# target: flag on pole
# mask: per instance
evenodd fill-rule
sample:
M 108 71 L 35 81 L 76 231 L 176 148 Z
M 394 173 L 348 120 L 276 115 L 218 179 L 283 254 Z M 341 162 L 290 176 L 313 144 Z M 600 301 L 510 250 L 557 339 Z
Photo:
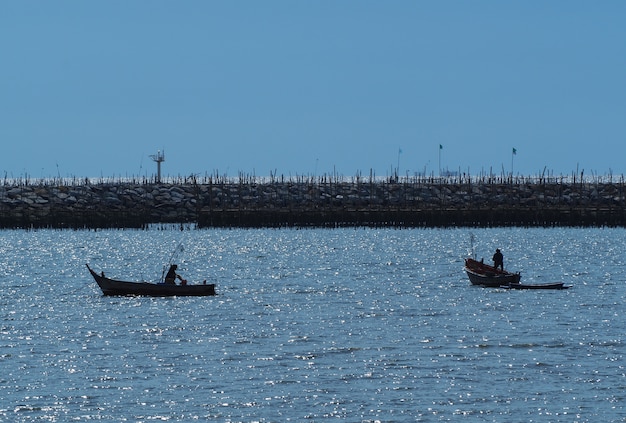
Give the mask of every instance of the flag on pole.
M 444 148 L 443 147 L 440 143 L 439 148 L 440 150 Z
M 513 148 L 512 150 L 512 154 L 515 155 L 517 154 L 517 152 L 516 148 Z

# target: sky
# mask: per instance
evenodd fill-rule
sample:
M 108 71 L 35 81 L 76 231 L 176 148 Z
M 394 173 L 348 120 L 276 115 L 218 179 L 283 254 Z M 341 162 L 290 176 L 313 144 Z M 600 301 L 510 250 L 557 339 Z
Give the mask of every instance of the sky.
M 314 176 L 329 174 L 348 176 L 438 174 L 440 168 L 474 175 L 512 173 L 525 176 L 586 174 L 626 175 L 626 2 L 621 0 L 589 1 L 567 0 L 544 1 L 358 0 L 273 0 L 193 1 L 127 0 L 83 1 L 8 0 L 0 3 L 0 171 L 3 178 L 139 177 L 156 175 L 157 166 L 150 156 L 163 151 L 162 176 Z

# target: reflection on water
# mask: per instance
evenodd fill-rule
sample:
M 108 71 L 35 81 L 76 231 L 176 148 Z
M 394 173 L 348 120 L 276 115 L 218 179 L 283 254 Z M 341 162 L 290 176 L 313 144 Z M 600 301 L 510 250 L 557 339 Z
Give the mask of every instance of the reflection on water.
M 147 420 L 186 421 L 211 418 L 226 421 L 319 421 L 342 418 L 348 421 L 452 421 L 463 415 L 481 421 L 624 421 L 623 392 L 626 381 L 623 361 L 625 324 L 620 314 L 624 300 L 624 229 L 529 229 L 474 229 L 477 257 L 490 258 L 497 246 L 505 253 L 505 267 L 521 272 L 524 282 L 563 281 L 574 286 L 568 291 L 512 291 L 471 287 L 462 271 L 463 259 L 470 253 L 469 230 L 374 229 L 133 231 L 0 231 L 0 251 L 5 261 L 0 273 L 0 365 L 0 421 Z M 218 297 L 182 298 L 103 297 L 86 270 L 85 263 L 112 276 L 130 280 L 155 280 L 179 243 L 185 246 L 178 270 L 190 281 L 213 280 L 217 285 Z

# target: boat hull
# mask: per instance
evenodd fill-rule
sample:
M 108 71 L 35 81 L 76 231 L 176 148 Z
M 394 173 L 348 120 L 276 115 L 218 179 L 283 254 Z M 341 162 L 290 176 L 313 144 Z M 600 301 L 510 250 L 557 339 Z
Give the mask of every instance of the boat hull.
M 570 287 L 561 282 L 556 283 L 536 284 L 514 284 L 504 285 L 500 288 L 511 289 L 529 290 L 540 289 L 544 289 L 542 290 L 549 289 L 558 290 L 567 289 Z
M 518 273 L 513 273 L 501 270 L 469 258 L 465 260 L 465 270 L 472 285 L 475 285 L 487 287 L 499 287 L 504 285 L 519 284 L 522 276 Z
M 87 265 L 87 267 L 105 296 L 135 295 L 140 296 L 152 296 L 156 297 L 177 296 L 211 296 L 216 295 L 215 288 L 215 284 L 180 285 L 172 284 L 121 281 L 108 278 L 102 274 L 98 274 Z
M 505 285 L 515 285 L 520 283 L 521 276 L 517 274 L 507 275 L 495 275 L 493 276 L 476 274 L 469 270 L 466 270 L 466 272 L 472 285 L 475 285 L 489 287 L 499 287 Z

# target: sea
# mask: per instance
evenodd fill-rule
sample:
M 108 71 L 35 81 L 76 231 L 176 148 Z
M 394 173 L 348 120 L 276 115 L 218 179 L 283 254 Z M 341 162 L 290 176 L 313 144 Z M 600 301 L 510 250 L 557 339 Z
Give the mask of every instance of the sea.
M 190 226 L 155 226 L 140 230 L 0 230 L 0 422 L 182 422 L 205 421 L 236 422 L 626 422 L 626 229 L 620 228 L 284 229 L 198 229 Z M 156 281 L 170 262 L 179 264 L 179 273 L 191 283 L 216 283 L 217 297 L 103 297 L 85 264 L 113 278 L 132 281 Z M 471 286 L 462 266 L 464 258 L 472 255 L 489 263 L 496 247 L 503 251 L 505 268 L 520 272 L 525 283 L 565 282 L 571 289 L 550 291 L 493 289 Z

